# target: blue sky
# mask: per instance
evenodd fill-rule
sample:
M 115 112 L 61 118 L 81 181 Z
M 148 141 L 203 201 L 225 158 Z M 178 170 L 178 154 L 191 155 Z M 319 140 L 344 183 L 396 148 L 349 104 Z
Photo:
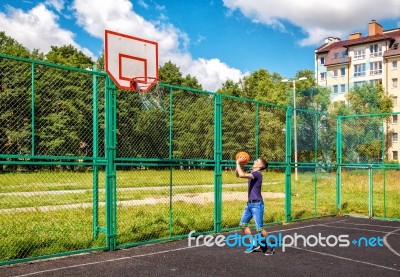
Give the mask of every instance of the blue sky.
M 400 16 L 400 0 L 386 0 L 384 6 L 380 0 L 338 0 L 334 1 L 310 0 L 305 1 L 289 0 L 270 1 L 266 0 L 129 0 L 0 0 L 0 30 L 32 49 L 39 49 L 43 52 L 47 52 L 53 44 L 57 46 L 71 44 L 95 60 L 104 49 L 103 41 L 104 30 L 107 29 L 159 42 L 159 57 L 161 65 L 167 61 L 171 61 L 176 64 L 184 75 L 189 74 L 196 77 L 206 90 L 215 90 L 224 82 L 229 79 L 236 81 L 247 74 L 259 69 L 266 69 L 271 72 L 276 72 L 286 78 L 294 76 L 298 70 L 307 69 L 314 70 L 314 51 L 329 35 L 345 39 L 353 32 L 362 32 L 363 36 L 367 34 L 368 22 L 373 18 L 386 29 L 399 28 Z

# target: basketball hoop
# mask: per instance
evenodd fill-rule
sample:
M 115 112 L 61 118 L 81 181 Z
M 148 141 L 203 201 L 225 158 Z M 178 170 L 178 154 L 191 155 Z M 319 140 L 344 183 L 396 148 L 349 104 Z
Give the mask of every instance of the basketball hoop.
M 165 111 L 162 100 L 163 93 L 163 89 L 159 86 L 160 80 L 154 77 L 133 77 L 130 83 L 131 90 L 137 92 L 142 104 L 145 109 L 157 108 L 161 109 Z

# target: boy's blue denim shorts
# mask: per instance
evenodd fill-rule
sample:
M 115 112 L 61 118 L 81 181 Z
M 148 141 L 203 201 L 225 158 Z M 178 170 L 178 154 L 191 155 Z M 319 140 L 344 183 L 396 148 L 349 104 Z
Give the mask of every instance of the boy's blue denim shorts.
M 247 202 L 246 206 L 243 211 L 242 217 L 240 221 L 239 226 L 243 227 L 247 226 L 252 217 L 254 220 L 257 232 L 262 231 L 263 229 L 263 223 L 264 205 L 264 201 L 259 201 L 261 202 L 257 202 L 253 203 Z

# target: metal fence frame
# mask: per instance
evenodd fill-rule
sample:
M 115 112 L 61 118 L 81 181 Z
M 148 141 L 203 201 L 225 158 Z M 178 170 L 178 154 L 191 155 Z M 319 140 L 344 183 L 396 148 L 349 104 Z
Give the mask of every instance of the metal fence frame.
M 138 245 L 182 238 L 187 236 L 188 232 L 181 234 L 173 234 L 172 226 L 173 171 L 180 167 L 200 166 L 213 170 L 213 227 L 200 233 L 216 233 L 236 229 L 235 226 L 223 226 L 223 197 L 224 192 L 223 177 L 224 168 L 235 166 L 235 161 L 224 153 L 224 105 L 230 101 L 238 105 L 246 104 L 251 106 L 254 120 L 252 128 L 254 144 L 252 149 L 248 149 L 254 157 L 264 154 L 260 138 L 263 134 L 263 124 L 278 110 L 284 114 L 284 131 L 281 149 L 284 153 L 284 157 L 270 160 L 270 170 L 283 178 L 284 187 L 281 192 L 285 194 L 283 209 L 279 212 L 285 214 L 281 220 L 268 223 L 272 224 L 343 214 L 343 197 L 347 192 L 342 189 L 343 170 L 347 168 L 358 168 L 368 171 L 368 213 L 358 213 L 358 216 L 377 217 L 374 212 L 374 189 L 373 170 L 396 171 L 400 169 L 399 164 L 385 164 L 384 159 L 380 162 L 368 164 L 359 164 L 345 163 L 342 159 L 343 135 L 342 124 L 346 117 L 337 117 L 296 109 L 298 121 L 304 114 L 303 126 L 307 119 L 306 113 L 316 120 L 313 124 L 315 132 L 313 139 L 312 159 L 295 163 L 293 156 L 293 108 L 268 103 L 166 84 L 160 84 L 167 92 L 169 107 L 169 140 L 168 157 L 118 157 L 117 112 L 118 97 L 121 92 L 104 72 L 74 68 L 0 54 L 0 59 L 29 64 L 31 68 L 31 113 L 32 141 L 30 154 L 8 154 L 0 153 L 0 165 L 16 165 L 82 166 L 92 168 L 93 201 L 92 230 L 93 239 L 97 239 L 100 234 L 104 234 L 104 245 L 100 247 L 79 248 L 73 250 L 5 260 L 0 261 L 0 265 L 16 263 L 45 258 L 61 256 L 96 250 L 113 250 Z M 92 75 L 93 123 L 93 144 L 92 155 L 88 156 L 36 155 L 34 142 L 35 134 L 35 69 L 37 65 Z M 169 234 L 161 237 L 153 237 L 143 240 L 118 243 L 118 202 L 117 189 L 120 185 L 117 181 L 118 167 L 134 167 L 163 168 L 170 171 L 170 187 Z M 201 95 L 212 99 L 213 118 L 213 158 L 178 158 L 173 155 L 173 115 L 173 106 L 174 94 L 178 91 Z M 321 117 L 329 117 L 335 121 L 335 145 L 336 157 L 330 166 L 331 172 L 321 168 L 321 160 L 317 154 L 322 151 L 320 143 L 323 139 L 318 132 L 321 121 Z M 295 169 L 306 172 L 309 184 L 308 199 L 306 204 L 313 211 L 308 215 L 304 215 L 293 206 L 293 194 L 299 183 L 292 178 Z M 99 199 L 99 173 L 104 170 L 104 178 L 105 202 L 104 219 L 101 218 Z M 104 94 L 104 136 L 99 135 L 99 108 L 100 94 Z M 398 221 L 400 217 L 388 215 L 386 211 L 386 175 L 384 175 L 384 208 L 378 217 Z M 330 201 L 331 211 L 319 210 L 320 195 L 325 189 L 329 192 L 324 201 Z M 104 149 L 99 149 L 99 143 L 104 139 Z M 104 79 L 104 85 L 99 85 L 99 78 Z M 324 185 L 324 179 L 334 180 Z M 0 173 L 0 177 L 5 177 L 7 173 Z M 104 87 L 104 92 L 99 91 L 99 87 Z M 12 240 L 5 243 L 13 244 Z

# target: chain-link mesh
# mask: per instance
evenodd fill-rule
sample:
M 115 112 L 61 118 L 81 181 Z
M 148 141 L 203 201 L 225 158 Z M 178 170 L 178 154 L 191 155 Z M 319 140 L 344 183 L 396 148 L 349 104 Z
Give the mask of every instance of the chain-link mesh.
M 0 118 L 0 152 L 6 154 L 27 154 L 31 153 L 32 143 L 31 127 L 32 117 L 31 106 L 32 102 L 31 75 L 31 64 L 0 58 Z
M 93 75 L 85 72 L 74 71 L 61 68 L 56 68 L 44 65 L 34 65 L 33 70 L 31 63 L 14 61 L 8 62 L 1 58 L 2 68 L 0 75 L 1 92 L 0 97 L 0 109 L 1 113 L 0 120 L 0 151 L 4 154 L 49 156 L 91 156 L 93 151 L 93 88 Z
M 203 94 L 182 90 L 174 90 L 173 94 L 172 141 L 172 157 L 180 159 L 206 159 L 210 160 L 214 158 L 214 96 L 209 94 Z
M 258 137 L 257 139 L 259 151 L 259 156 L 263 157 L 269 161 L 276 162 L 285 162 L 286 154 L 286 131 L 285 127 L 286 121 L 286 109 L 281 107 L 277 107 L 266 105 L 259 105 L 259 113 L 258 117 L 259 125 Z
M 222 150 L 223 148 L 222 158 L 228 160 L 234 160 L 236 153 L 243 150 L 250 154 L 251 160 L 254 160 L 256 155 L 256 143 L 255 145 L 256 135 L 255 121 L 256 115 L 255 111 L 256 109 L 255 103 L 241 100 L 223 97 L 222 102 Z
M 94 211 L 93 200 L 93 177 L 89 167 L 81 166 L 75 170 L 69 165 L 54 164 L 46 170 L 35 165 L 30 172 L 8 174 L 4 173 L 0 175 L 0 230 L 0 260 L 2 261 L 54 254 L 82 249 L 105 247 L 105 236 L 101 233 L 97 238 L 93 238 L 93 215 Z M 104 225 L 104 182 L 99 181 L 99 217 L 103 219 L 100 223 Z
M 31 259 L 37 257 L 72 252 L 76 250 L 106 248 L 105 233 L 97 232 L 100 227 L 105 226 L 105 200 L 104 167 L 96 159 L 104 156 L 104 139 L 98 139 L 104 137 L 104 84 L 106 76 L 89 71 L 49 65 L 44 63 L 25 60 L 17 60 L 1 57 L 0 63 L 0 223 L 2 227 L 0 233 L 0 261 Z
M 364 167 L 345 167 L 342 171 L 342 209 L 344 213 L 373 217 L 394 219 L 399 218 L 400 212 L 398 208 L 398 204 L 400 199 L 400 194 L 398 178 L 400 177 L 399 173 L 399 169 L 375 168 L 371 166 Z
M 331 116 L 307 111 L 298 110 L 293 112 L 292 160 L 294 171 L 291 181 L 291 193 L 292 215 L 293 219 L 302 219 L 335 214 L 336 182 L 335 164 L 336 154 L 336 119 Z
M 93 249 L 111 249 L 160 240 L 186 237 L 189 232 L 216 232 L 237 228 L 247 197 L 247 180 L 235 177 L 235 156 L 238 151 L 247 151 L 252 159 L 244 169 L 249 172 L 256 157 L 265 157 L 269 163 L 269 168 L 263 172 L 263 193 L 265 205 L 264 224 L 310 218 L 341 213 L 400 219 L 399 166 L 389 159 L 388 151 L 392 151 L 391 131 L 384 115 L 337 117 L 309 111 L 298 110 L 231 96 L 160 84 L 162 108 L 145 106 L 140 96 L 133 92 L 117 90 L 105 73 L 57 66 L 39 62 L 0 56 L 0 225 L 0 264 Z
M 396 219 L 400 219 L 400 211 L 399 207 L 400 199 L 400 169 L 381 169 L 377 171 L 376 176 L 374 176 L 373 185 L 374 193 L 373 198 L 374 216 L 383 218 Z
M 118 95 L 117 110 L 117 157 L 125 158 L 129 157 L 134 158 L 169 158 L 169 143 L 170 123 L 168 101 L 169 96 L 168 89 L 163 89 L 164 94 L 163 98 L 166 103 L 164 104 L 165 110 L 154 107 L 150 109 L 145 109 L 138 94 L 131 91 L 119 91 Z
M 356 164 L 381 163 L 384 161 L 387 154 L 387 150 L 391 143 L 389 138 L 391 138 L 390 133 L 385 134 L 385 118 L 381 116 L 356 116 L 354 117 L 346 117 L 341 119 L 342 129 L 342 162 L 347 164 L 356 163 Z
M 170 168 L 154 167 L 141 167 L 119 167 L 117 178 L 118 187 L 117 191 L 118 219 L 118 241 L 120 245 L 158 239 L 164 239 L 187 234 L 193 230 L 200 232 L 213 230 L 214 198 L 213 171 L 209 169 L 190 166 L 184 166 L 174 167 L 170 172 Z

